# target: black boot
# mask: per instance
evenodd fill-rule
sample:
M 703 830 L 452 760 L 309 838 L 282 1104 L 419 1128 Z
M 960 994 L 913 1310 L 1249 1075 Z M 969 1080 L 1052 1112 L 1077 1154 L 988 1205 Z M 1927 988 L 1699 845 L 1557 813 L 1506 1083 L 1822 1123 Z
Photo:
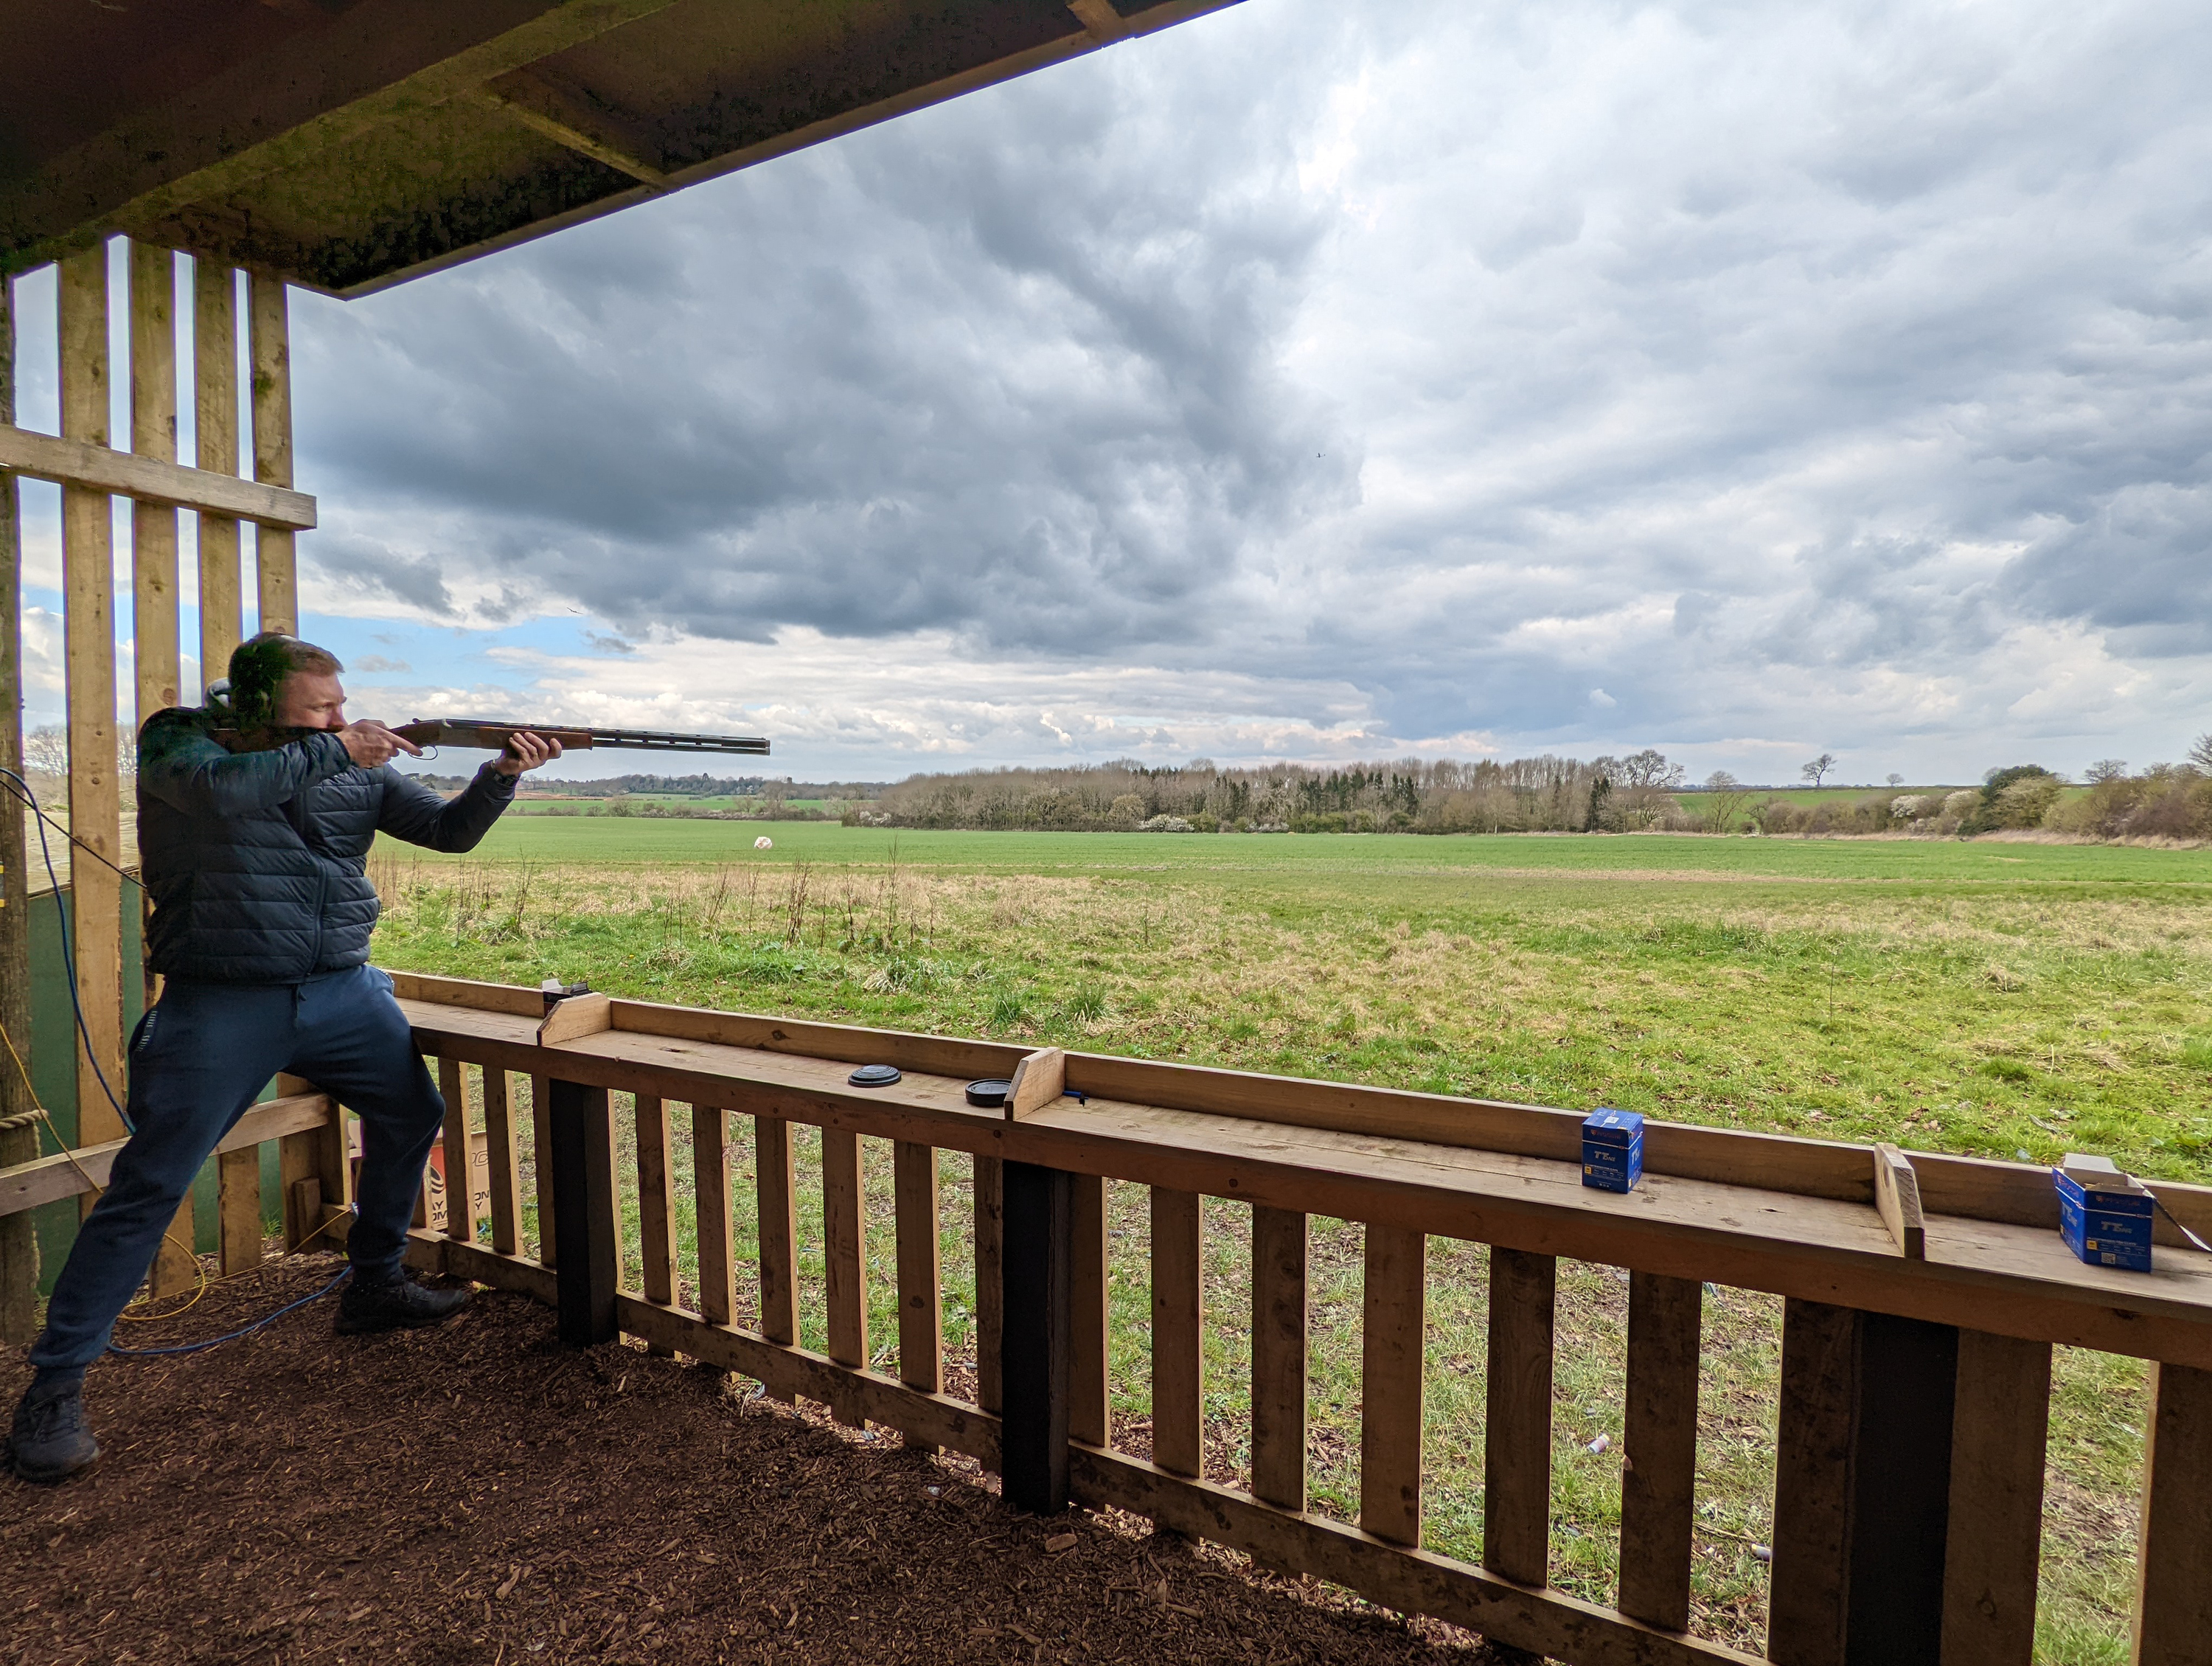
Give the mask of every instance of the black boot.
M 385 1279 L 365 1278 L 357 1269 L 342 1295 L 333 1329 L 337 1335 L 359 1335 L 437 1324 L 452 1316 L 468 1303 L 473 1292 L 469 1287 L 436 1292 L 416 1283 L 404 1269 Z
M 15 1414 L 8 1454 L 13 1473 L 26 1481 L 51 1486 L 92 1468 L 101 1452 L 86 1420 L 82 1399 L 82 1371 L 40 1374 L 25 1393 Z

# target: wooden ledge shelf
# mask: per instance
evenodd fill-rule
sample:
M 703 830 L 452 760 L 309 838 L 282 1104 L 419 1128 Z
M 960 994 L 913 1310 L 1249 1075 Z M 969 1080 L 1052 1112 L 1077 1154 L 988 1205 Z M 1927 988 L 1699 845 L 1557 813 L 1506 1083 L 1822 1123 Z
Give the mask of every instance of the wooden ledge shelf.
M 1907 1259 L 1878 1204 L 1870 1148 L 1734 1134 L 1674 1142 L 1696 1167 L 1731 1149 L 1765 1184 L 1651 1170 L 1664 1134 L 1712 1134 L 1656 1125 L 1647 1134 L 1647 1175 L 1637 1191 L 1622 1196 L 1581 1186 L 1576 1154 L 1537 1154 L 1572 1113 L 1250 1077 L 1301 1120 L 1268 1120 L 1115 1096 L 1125 1083 L 1218 1104 L 1225 1073 L 1067 1054 L 1065 1083 L 1091 1097 L 1058 1099 L 1018 1120 L 966 1104 L 963 1085 L 975 1076 L 1012 1076 L 1029 1049 L 612 1000 L 608 1029 L 540 1047 L 538 992 L 394 975 L 398 994 L 425 1051 L 477 1064 L 901 1141 L 1300 1212 L 1389 1223 L 1413 1231 L 1996 1333 L 2212 1369 L 2212 1256 L 2167 1249 L 2149 1274 L 2087 1266 L 2072 1257 L 2051 1226 L 2018 1221 L 2027 1203 L 2008 1166 L 1917 1155 L 1923 1259 Z M 1456 1104 L 1469 1125 L 1457 1143 L 1314 1125 L 1334 1103 L 1371 1128 L 1395 1106 L 1430 1130 Z M 905 1079 L 890 1089 L 852 1087 L 845 1079 L 856 1063 L 896 1063 Z M 1929 1191 L 1968 1196 L 1978 1181 L 1990 1217 L 1933 1212 Z M 1849 1158 L 1856 1191 L 1829 1173 L 1836 1157 Z M 1516 1151 L 1471 1142 L 1486 1134 Z M 1809 1177 L 1811 1193 L 1777 1183 Z
M 313 531 L 318 525 L 316 499 L 305 493 L 91 443 L 0 424 L 0 471 L 157 505 L 254 523 L 276 531 Z

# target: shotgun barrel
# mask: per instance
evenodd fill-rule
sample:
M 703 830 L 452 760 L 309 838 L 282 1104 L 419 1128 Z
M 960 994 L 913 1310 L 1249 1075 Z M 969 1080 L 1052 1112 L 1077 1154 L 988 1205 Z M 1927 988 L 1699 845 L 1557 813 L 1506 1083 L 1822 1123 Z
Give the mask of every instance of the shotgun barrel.
M 525 731 L 560 743 L 565 751 L 591 749 L 673 753 L 769 754 L 770 744 L 765 738 L 580 727 L 560 723 L 541 724 L 471 718 L 418 719 L 396 727 L 393 732 L 417 745 L 499 751 L 505 749 L 509 735 Z

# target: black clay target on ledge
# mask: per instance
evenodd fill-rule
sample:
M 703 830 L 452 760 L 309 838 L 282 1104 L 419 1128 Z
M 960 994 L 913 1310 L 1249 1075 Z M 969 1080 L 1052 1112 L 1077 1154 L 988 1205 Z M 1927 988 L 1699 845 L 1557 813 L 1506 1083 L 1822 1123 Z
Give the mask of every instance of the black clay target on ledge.
M 854 1070 L 848 1078 L 852 1085 L 865 1087 L 877 1087 L 894 1085 L 902 1080 L 902 1072 L 896 1067 L 881 1064 L 862 1066 Z
M 979 1108 L 1003 1109 L 1012 1086 L 1008 1079 L 988 1079 L 969 1082 L 965 1090 L 966 1103 Z

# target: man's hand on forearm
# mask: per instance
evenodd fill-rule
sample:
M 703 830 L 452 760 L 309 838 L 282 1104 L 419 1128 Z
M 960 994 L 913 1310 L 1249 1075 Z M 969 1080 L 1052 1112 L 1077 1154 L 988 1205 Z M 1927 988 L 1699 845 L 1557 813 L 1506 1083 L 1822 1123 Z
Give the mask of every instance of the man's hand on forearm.
M 498 772 L 512 778 L 564 755 L 561 743 L 526 731 L 519 731 L 509 737 L 507 746 L 490 766 Z
M 414 757 L 422 757 L 422 749 L 393 733 L 385 724 L 372 719 L 362 719 L 334 731 L 355 764 L 363 768 L 378 768 L 402 751 Z

